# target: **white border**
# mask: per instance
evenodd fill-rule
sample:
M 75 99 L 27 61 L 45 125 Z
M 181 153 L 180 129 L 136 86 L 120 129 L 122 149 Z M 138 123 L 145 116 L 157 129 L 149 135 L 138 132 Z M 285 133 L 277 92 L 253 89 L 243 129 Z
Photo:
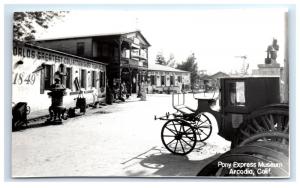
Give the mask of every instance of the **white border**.
M 202 187 L 211 186 L 211 183 L 220 183 L 215 186 L 228 187 L 236 186 L 239 187 L 251 187 L 255 186 L 282 187 L 296 186 L 297 182 L 297 174 L 294 174 L 294 178 L 288 181 L 276 180 L 272 179 L 262 181 L 258 180 L 253 182 L 252 180 L 239 180 L 201 179 L 200 180 L 194 179 L 167 179 L 163 178 L 157 179 L 127 178 L 117 179 L 89 179 L 88 181 L 68 180 L 60 179 L 56 180 L 52 179 L 38 180 L 42 182 L 32 181 L 22 182 L 7 182 L 4 178 L 4 171 L 2 169 L 1 173 L 2 177 L 2 187 L 46 187 L 62 186 L 73 187 L 80 187 L 84 186 L 93 187 L 108 187 L 112 186 L 121 187 L 166 187 L 173 186 L 177 187 L 200 186 Z M 227 5 L 234 4 L 239 4 L 243 5 L 250 4 L 255 4 L 259 5 L 268 4 L 278 5 L 291 3 L 296 5 L 298 9 L 298 2 L 295 0 L 280 0 L 276 1 L 266 0 L 248 0 L 244 1 L 236 0 L 227 1 L 217 0 L 205 0 L 201 1 L 193 0 L 175 0 L 171 1 L 167 0 L 147 0 L 143 1 L 133 0 L 126 0 L 125 2 L 121 0 L 105 1 L 88 0 L 75 2 L 74 0 L 56 0 L 48 1 L 26 0 L 1 0 L 1 7 L 2 12 L 1 21 L 1 25 L 4 26 L 4 4 L 30 4 L 34 3 L 39 4 L 97 4 L 135 4 L 197 4 L 201 3 L 204 4 L 223 4 Z M 1 120 L 4 120 L 4 102 L 5 100 L 4 95 L 5 89 L 9 83 L 4 83 L 4 79 L 1 79 L 2 82 L 1 87 L 1 98 L 0 102 L 1 106 Z M 290 74 L 291 86 L 296 86 L 296 80 L 299 80 L 299 65 L 296 64 L 293 68 L 294 74 Z M 4 60 L 6 46 L 3 33 L 2 33 L 0 38 L 1 44 L 0 55 Z M 290 89 L 294 92 L 289 95 L 296 97 L 296 93 L 298 93 L 299 87 Z M 2 149 L 6 152 L 10 152 L 8 148 L 4 146 L 4 141 L 2 138 L 1 143 Z M 299 139 L 299 127 L 297 130 L 296 137 L 297 141 L 294 142 L 294 149 L 296 149 L 296 144 Z M 1 69 L 1 75 L 4 75 L 4 65 L 5 61 L 2 61 L 0 69 Z M 3 160 L 4 155 L 1 155 L 2 167 L 7 162 Z M 295 100 L 295 106 L 300 107 L 299 100 Z M 291 115 L 296 115 L 296 108 L 291 111 Z M 295 47 L 296 47 L 296 43 L 299 44 L 299 38 L 296 37 Z M 299 25 L 297 25 L 295 30 L 299 31 Z M 299 20 L 299 12 L 296 12 L 297 16 L 296 16 Z M 299 167 L 299 163 L 297 163 L 296 172 Z M 297 119 L 295 119 L 295 125 L 297 125 Z M 2 127 L 6 124 L 3 122 Z M 294 157 L 297 159 L 298 154 Z M 4 131 L 2 135 L 6 134 Z M 299 152 L 295 150 L 294 152 Z M 5 172 L 7 172 L 6 168 Z

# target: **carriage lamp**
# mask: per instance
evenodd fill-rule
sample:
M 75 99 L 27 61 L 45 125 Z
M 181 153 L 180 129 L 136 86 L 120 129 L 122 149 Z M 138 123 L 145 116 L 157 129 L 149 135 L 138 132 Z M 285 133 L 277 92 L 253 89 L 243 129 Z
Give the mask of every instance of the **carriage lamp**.
M 64 113 L 66 112 L 66 108 L 63 105 L 63 96 L 65 95 L 65 91 L 66 89 L 60 82 L 60 78 L 56 77 L 55 79 L 55 83 L 52 85 L 51 86 L 50 91 L 48 94 L 51 98 L 51 105 L 49 108 L 49 115 L 50 115 L 49 119 L 47 119 L 46 123 L 49 124 L 62 124 L 62 119 L 64 119 Z

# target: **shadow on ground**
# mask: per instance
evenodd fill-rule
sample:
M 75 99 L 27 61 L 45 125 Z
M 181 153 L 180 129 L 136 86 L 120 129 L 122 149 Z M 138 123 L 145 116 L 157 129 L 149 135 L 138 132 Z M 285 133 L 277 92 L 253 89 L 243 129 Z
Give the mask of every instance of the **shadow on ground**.
M 140 160 L 139 164 L 143 167 L 138 170 L 130 170 L 126 171 L 126 175 L 129 176 L 160 177 L 184 177 L 188 176 L 193 177 L 197 175 L 199 171 L 203 168 L 209 163 L 214 160 L 222 154 L 220 153 L 216 153 L 211 155 L 204 159 L 200 160 L 195 160 L 190 158 L 198 158 L 196 157 L 191 157 L 191 155 L 200 155 L 193 152 L 187 156 L 175 155 L 170 153 L 163 148 L 153 148 L 146 153 L 152 153 L 141 156 L 135 158 Z

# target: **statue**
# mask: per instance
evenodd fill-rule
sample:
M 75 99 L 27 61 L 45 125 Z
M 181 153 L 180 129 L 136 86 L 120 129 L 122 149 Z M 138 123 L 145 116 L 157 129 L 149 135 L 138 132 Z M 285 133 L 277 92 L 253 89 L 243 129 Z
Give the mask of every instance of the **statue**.
M 273 42 L 271 46 L 270 44 L 267 49 L 267 58 L 265 58 L 265 64 L 273 64 L 277 63 L 276 60 L 277 56 L 277 52 L 279 49 L 279 45 L 277 43 L 277 39 L 273 38 Z

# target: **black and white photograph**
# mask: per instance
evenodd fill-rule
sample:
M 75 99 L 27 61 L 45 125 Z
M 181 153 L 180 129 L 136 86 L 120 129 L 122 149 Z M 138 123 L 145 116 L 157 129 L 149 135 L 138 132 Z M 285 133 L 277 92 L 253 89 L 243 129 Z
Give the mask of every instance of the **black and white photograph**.
M 191 178 L 203 179 L 214 178 L 290 178 L 290 152 L 289 53 L 290 13 L 287 7 L 208 6 L 182 6 L 143 5 L 139 6 L 104 6 L 67 9 L 53 7 L 20 11 L 14 11 L 11 17 L 12 22 L 11 77 L 11 178 L 67 178 L 94 177 Z

